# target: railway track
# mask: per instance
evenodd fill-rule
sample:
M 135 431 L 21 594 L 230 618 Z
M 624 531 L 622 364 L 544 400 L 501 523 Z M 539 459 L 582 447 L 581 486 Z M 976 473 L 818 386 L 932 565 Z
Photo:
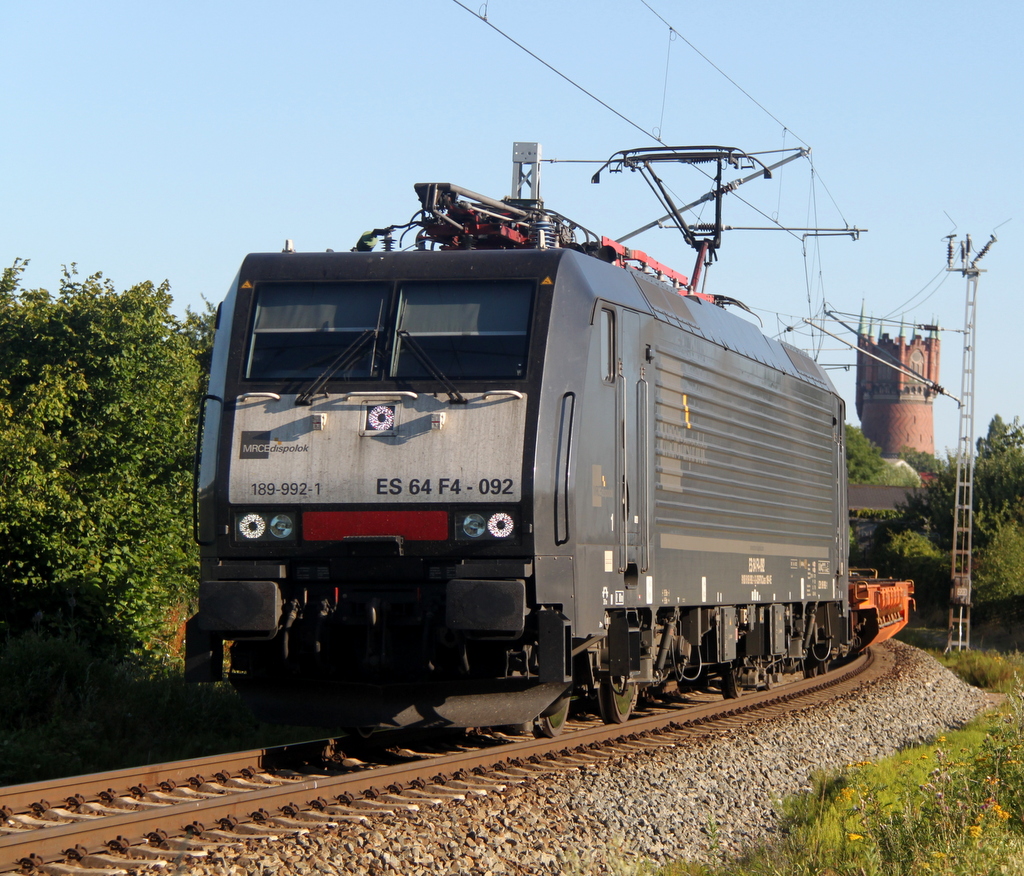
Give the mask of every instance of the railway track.
M 550 772 L 569 770 L 637 751 L 675 745 L 713 729 L 730 729 L 791 710 L 812 707 L 893 672 L 894 658 L 887 649 L 877 649 L 830 673 L 729 700 L 698 696 L 685 703 L 658 706 L 619 726 L 609 726 L 589 721 L 572 721 L 558 738 L 521 740 L 497 735 L 461 738 L 457 741 L 382 752 L 374 761 L 346 758 L 328 764 L 327 768 L 298 771 L 279 767 L 281 749 L 263 749 L 0 789 L 0 873 L 20 870 L 61 876 L 163 867 L 173 860 L 204 856 L 219 846 L 349 823 L 363 824 L 397 810 L 414 810 L 472 796 L 500 793 L 504 788 Z

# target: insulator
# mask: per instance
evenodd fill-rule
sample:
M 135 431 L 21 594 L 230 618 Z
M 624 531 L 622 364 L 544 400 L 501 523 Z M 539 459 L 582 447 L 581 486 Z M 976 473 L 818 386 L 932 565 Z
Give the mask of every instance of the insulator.
M 953 264 L 954 254 L 954 247 L 953 238 L 951 235 L 947 240 L 947 263 L 949 268 L 952 268 Z
M 394 238 L 392 233 L 390 231 L 384 235 L 383 242 L 383 248 L 385 252 L 390 252 L 394 250 Z
M 530 227 L 530 239 L 535 248 L 542 249 L 557 247 L 557 238 L 553 229 L 552 223 L 546 220 L 539 220 L 532 223 Z
M 996 240 L 995 236 L 993 235 L 978 254 L 974 261 L 975 264 L 983 258 L 991 248 L 993 244 Z

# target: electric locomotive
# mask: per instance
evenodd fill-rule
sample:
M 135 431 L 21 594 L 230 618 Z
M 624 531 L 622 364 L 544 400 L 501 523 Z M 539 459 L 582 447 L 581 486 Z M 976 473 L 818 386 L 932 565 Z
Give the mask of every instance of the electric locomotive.
M 534 722 L 541 733 L 557 733 L 573 696 L 591 696 L 607 722 L 625 721 L 640 689 L 717 680 L 727 697 L 797 670 L 812 674 L 859 643 L 851 626 L 848 586 L 843 403 L 821 368 L 801 351 L 768 338 L 673 271 L 530 202 L 492 200 L 449 184 L 417 185 L 422 207 L 416 250 L 395 252 L 391 229 L 382 229 L 385 251 L 249 254 L 220 309 L 197 468 L 197 535 L 203 557 L 199 610 L 187 627 L 187 678 L 229 678 L 259 718 L 281 722 L 358 727 L 494 726 Z

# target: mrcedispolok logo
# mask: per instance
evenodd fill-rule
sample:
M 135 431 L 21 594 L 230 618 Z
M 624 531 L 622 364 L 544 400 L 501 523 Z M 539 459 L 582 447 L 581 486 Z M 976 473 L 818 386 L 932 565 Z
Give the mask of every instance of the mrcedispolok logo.
M 241 435 L 239 459 L 268 459 L 271 453 L 285 453 L 308 452 L 308 445 L 286 444 L 271 439 L 269 431 L 242 431 Z

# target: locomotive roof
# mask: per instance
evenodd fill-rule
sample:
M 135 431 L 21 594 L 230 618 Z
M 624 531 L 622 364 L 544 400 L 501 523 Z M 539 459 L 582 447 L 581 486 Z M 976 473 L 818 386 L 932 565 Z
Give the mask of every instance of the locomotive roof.
M 596 258 L 574 253 L 585 274 L 601 270 L 600 282 L 595 276 L 594 288 L 607 287 L 609 273 L 625 277 L 624 290 L 633 284 L 639 293 L 633 302 L 621 302 L 637 309 L 646 310 L 659 320 L 704 338 L 713 343 L 770 367 L 835 392 L 830 379 L 816 362 L 800 350 L 788 344 L 766 337 L 756 325 L 708 300 L 708 296 L 682 295 L 668 283 L 633 268 L 614 268 Z
M 582 275 L 584 292 L 593 302 L 600 298 L 649 314 L 658 319 L 767 366 L 835 392 L 830 379 L 815 361 L 797 348 L 765 336 L 756 325 L 708 300 L 708 296 L 682 295 L 673 286 L 635 268 L 613 265 L 599 258 L 572 249 L 552 248 L 544 249 L 416 251 L 400 252 L 253 253 L 245 257 L 238 280 L 313 281 L 338 276 L 338 260 L 346 260 L 345 278 L 353 280 L 393 279 L 400 276 L 412 279 L 461 279 L 552 274 L 571 263 Z

